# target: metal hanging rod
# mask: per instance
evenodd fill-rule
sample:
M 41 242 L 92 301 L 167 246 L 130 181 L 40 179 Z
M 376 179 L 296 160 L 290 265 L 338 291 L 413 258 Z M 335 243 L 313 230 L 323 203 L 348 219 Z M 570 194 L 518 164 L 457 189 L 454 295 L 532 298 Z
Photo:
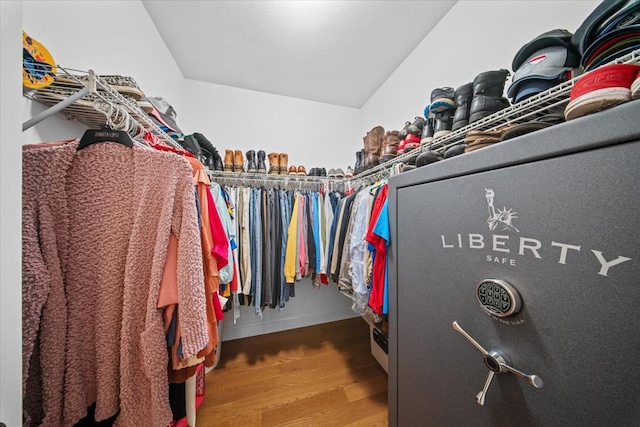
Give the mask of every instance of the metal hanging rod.
M 225 172 L 208 170 L 208 175 L 211 180 L 215 182 L 235 186 L 262 186 L 272 188 L 278 186 L 285 189 L 291 189 L 319 191 L 323 189 L 341 191 L 343 187 L 343 180 L 334 178 L 302 175 L 276 175 L 262 174 L 243 172 Z

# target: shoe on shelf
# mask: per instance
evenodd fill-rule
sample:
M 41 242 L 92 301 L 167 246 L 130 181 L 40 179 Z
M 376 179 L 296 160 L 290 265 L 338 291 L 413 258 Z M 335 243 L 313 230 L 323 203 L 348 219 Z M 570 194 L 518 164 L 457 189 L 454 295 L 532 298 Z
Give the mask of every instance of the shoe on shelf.
M 224 172 L 234 172 L 234 152 L 231 150 L 225 150 L 224 165 Z
M 404 140 L 406 137 L 408 133 L 408 130 L 411 125 L 411 122 L 407 121 L 406 121 L 404 126 L 403 129 L 398 132 L 398 137 L 400 140 Z
M 420 137 L 415 135 L 411 133 L 410 133 L 406 136 L 405 141 L 403 153 L 404 152 L 420 147 Z
M 631 100 L 631 86 L 636 78 L 640 69 L 640 65 L 628 64 L 613 64 L 600 67 L 585 75 L 576 82 L 570 92 L 570 100 L 565 110 L 565 119 L 569 120 L 609 108 Z
M 434 114 L 439 112 L 443 112 L 448 110 L 452 110 L 456 108 L 455 97 L 454 98 L 455 90 L 450 87 L 443 87 L 441 88 L 437 88 L 432 91 L 430 99 L 431 100 L 430 109 L 430 114 Z
M 255 156 L 256 154 L 254 150 L 249 150 L 246 152 L 247 166 L 247 172 L 250 173 L 256 173 L 257 171 L 257 167 L 256 160 Z
M 265 174 L 267 172 L 266 167 L 265 159 L 266 155 L 265 151 L 261 150 L 260 149 L 257 153 L 257 172 L 261 174 Z
M 297 170 L 297 174 L 300 175 L 307 175 L 306 170 L 304 166 L 298 166 Z
M 337 177 L 336 176 L 336 172 L 335 169 L 331 168 L 332 169 L 329 169 L 328 173 L 328 177 L 333 178 Z
M 635 79 L 630 88 L 632 97 L 632 99 L 639 99 L 640 97 L 640 69 Z
M 391 131 L 387 131 L 384 137 L 382 145 L 382 153 L 381 151 L 382 158 L 382 162 L 389 161 L 397 156 L 398 148 L 400 142 L 398 136 L 399 131 L 395 130 Z
M 483 72 L 476 76 L 473 81 L 473 97 L 471 103 L 469 114 L 469 124 L 510 106 L 509 102 L 503 95 L 506 80 L 510 73 L 506 68 L 500 70 Z
M 336 178 L 344 178 L 345 176 L 344 172 L 341 168 L 337 168 L 335 171 L 335 174 Z
M 425 150 L 417 156 L 415 164 L 417 168 L 423 166 L 442 160 L 442 157 L 437 153 L 431 150 Z
M 364 169 L 364 150 L 360 150 L 355 153 L 356 157 L 356 160 L 354 168 L 355 174 L 357 174 L 361 173 Z
M 270 175 L 279 174 L 279 165 L 278 161 L 279 155 L 278 153 L 273 152 L 268 154 L 268 159 L 270 167 L 268 172 Z
M 434 134 L 434 130 L 433 123 L 434 119 L 430 116 L 425 122 L 422 135 L 421 134 L 421 139 L 420 143 L 423 144 L 428 144 L 432 142 L 433 140 Z
M 473 96 L 473 83 L 470 82 L 455 89 L 455 95 L 456 109 L 453 117 L 453 121 L 451 130 L 454 131 L 467 125 L 468 125 L 469 121 L 471 103 Z
M 290 167 L 288 170 L 288 155 L 284 153 L 279 153 L 278 157 L 279 173 L 279 174 L 283 175 L 287 175 L 287 171 L 291 172 Z
M 451 133 L 452 129 L 454 113 L 450 110 L 435 114 L 434 123 L 434 132 L 433 139 L 436 139 Z
M 365 152 L 365 168 L 368 169 L 378 165 L 382 147 L 383 139 L 385 135 L 385 129 L 381 126 L 376 126 L 368 132 L 364 138 L 363 137 Z
M 292 165 L 293 166 L 290 166 L 288 171 L 288 175 L 297 175 L 298 171 L 297 167 Z
M 424 120 L 421 116 L 416 116 L 413 123 L 407 128 L 407 133 L 410 133 L 418 137 L 420 137 L 422 133 L 424 125 Z
M 350 165 L 349 167 L 348 165 L 345 175 L 346 178 L 350 178 L 353 177 L 353 170 Z
M 234 155 L 234 171 L 237 172 L 243 172 L 245 171 L 244 164 L 244 160 L 242 151 L 239 150 L 235 150 Z
M 459 143 L 450 147 L 446 150 L 444 154 L 444 158 L 447 159 L 458 155 L 463 154 L 466 148 L 466 144 L 464 143 Z
M 327 172 L 325 168 L 323 167 L 324 168 L 320 168 L 319 171 L 320 175 L 319 176 L 325 177 L 327 176 Z

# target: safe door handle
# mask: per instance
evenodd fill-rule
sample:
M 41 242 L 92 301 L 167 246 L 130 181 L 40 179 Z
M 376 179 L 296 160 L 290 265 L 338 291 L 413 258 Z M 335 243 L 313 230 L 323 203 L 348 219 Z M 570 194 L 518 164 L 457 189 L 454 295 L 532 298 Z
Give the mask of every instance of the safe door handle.
M 475 347 L 482 353 L 484 362 L 489 370 L 489 373 L 482 390 L 476 396 L 477 404 L 484 405 L 485 401 L 485 397 L 489 387 L 495 374 L 497 374 L 509 372 L 524 379 L 535 388 L 542 388 L 544 384 L 543 379 L 536 375 L 527 374 L 511 366 L 510 358 L 503 352 L 499 350 L 492 350 L 488 352 L 459 325 L 455 320 L 452 325 L 454 329 L 462 335 Z

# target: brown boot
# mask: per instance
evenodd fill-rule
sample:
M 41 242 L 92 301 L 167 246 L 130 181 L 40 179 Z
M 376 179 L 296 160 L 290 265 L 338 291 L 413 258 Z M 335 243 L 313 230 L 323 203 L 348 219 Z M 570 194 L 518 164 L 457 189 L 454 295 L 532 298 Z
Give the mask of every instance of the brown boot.
M 231 150 L 225 150 L 224 165 L 224 171 L 227 172 L 233 172 L 234 170 L 234 152 Z
M 234 163 L 234 171 L 237 172 L 244 172 L 244 160 L 242 151 L 238 150 L 235 150 Z
M 365 159 L 365 163 L 366 169 L 371 168 L 379 164 L 379 159 L 382 147 L 382 143 L 385 133 L 383 126 L 377 126 L 367 133 L 367 135 L 362 139 L 364 140 L 365 152 L 366 156 Z
M 392 159 L 396 157 L 399 143 L 400 142 L 398 136 L 399 131 L 395 130 L 391 131 L 387 131 L 385 135 L 383 140 L 381 153 L 382 159 L 382 163 Z
M 282 175 L 287 175 L 288 173 L 288 155 L 284 153 L 280 153 L 278 156 L 279 174 Z
M 279 154 L 277 153 L 270 153 L 269 155 L 268 153 L 268 158 L 270 167 L 268 173 L 271 174 L 279 174 Z

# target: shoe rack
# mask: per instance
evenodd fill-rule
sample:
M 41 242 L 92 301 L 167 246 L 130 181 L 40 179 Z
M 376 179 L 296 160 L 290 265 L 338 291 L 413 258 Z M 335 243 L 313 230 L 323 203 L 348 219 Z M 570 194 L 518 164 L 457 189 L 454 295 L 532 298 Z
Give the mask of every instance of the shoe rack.
M 573 86 L 585 73 L 529 98 L 457 130 L 436 139 L 432 143 L 422 145 L 418 148 L 405 153 L 365 171 L 349 179 L 354 187 L 367 185 L 390 175 L 393 168 L 411 157 L 429 149 L 442 154 L 450 147 L 462 142 L 469 131 L 476 130 L 494 130 L 510 124 L 522 123 L 546 115 L 554 107 L 562 106 L 568 102 L 570 93 Z M 640 48 L 605 65 L 620 63 L 631 63 L 640 64 Z
M 23 124 L 23 131 L 33 126 L 54 114 L 60 112 L 68 119 L 82 123 L 91 128 L 99 128 L 104 125 L 108 124 L 108 116 L 118 116 L 122 120 L 129 120 L 131 128 L 140 127 L 152 133 L 160 142 L 178 149 L 183 148 L 152 121 L 145 111 L 132 99 L 126 97 L 116 90 L 92 70 L 84 71 L 64 68 L 57 65 L 58 71 L 56 80 L 50 85 L 45 88 L 33 89 L 24 88 L 23 95 L 28 98 L 50 107 Z M 109 106 L 109 111 L 104 107 Z

